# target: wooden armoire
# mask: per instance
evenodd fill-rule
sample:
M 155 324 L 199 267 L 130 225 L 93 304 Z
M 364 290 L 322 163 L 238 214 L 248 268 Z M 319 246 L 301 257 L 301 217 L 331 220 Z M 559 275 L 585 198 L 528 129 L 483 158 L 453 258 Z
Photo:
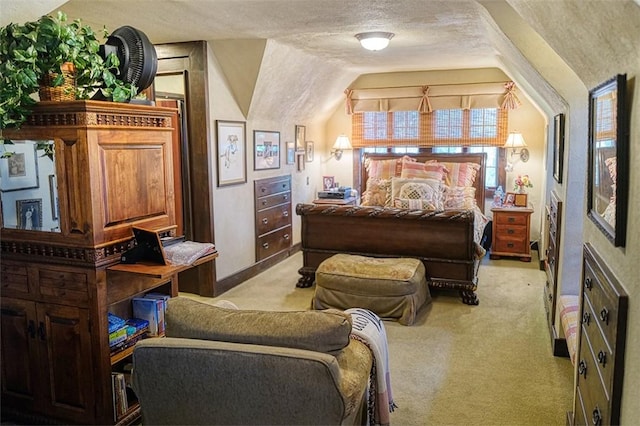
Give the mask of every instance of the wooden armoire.
M 70 102 L 40 102 L 20 130 L 4 131 L 4 138 L 33 147 L 25 150 L 24 168 L 31 181 L 34 164 L 53 170 L 48 176 L 39 175 L 24 189 L 9 184 L 12 174 L 3 174 L 1 248 L 2 332 L 1 336 L 2 376 L 2 415 L 23 418 L 36 424 L 48 419 L 66 423 L 99 424 L 127 423 L 138 415 L 136 399 L 129 401 L 130 409 L 123 415 L 115 415 L 110 373 L 130 361 L 130 353 L 121 353 L 115 358 L 110 352 L 108 333 L 108 311 L 125 318 L 132 316 L 130 299 L 152 291 L 177 296 L 177 273 L 187 267 L 144 264 L 125 265 L 120 263 L 121 254 L 133 246 L 132 225 L 157 230 L 167 235 L 174 233 L 176 225 L 172 153 L 173 109 L 98 101 L 74 101 Z M 26 222 L 18 217 L 26 204 L 40 218 Z M 38 147 L 53 144 L 53 159 L 43 156 Z M 31 159 L 31 149 L 36 149 L 36 160 Z M 13 146 L 5 143 L 4 150 L 11 151 Z

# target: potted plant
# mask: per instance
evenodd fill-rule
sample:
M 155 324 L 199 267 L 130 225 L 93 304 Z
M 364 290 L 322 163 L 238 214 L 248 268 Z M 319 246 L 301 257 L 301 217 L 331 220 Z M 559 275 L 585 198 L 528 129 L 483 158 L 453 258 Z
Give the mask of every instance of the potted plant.
M 22 24 L 10 24 L 0 29 L 0 130 L 9 127 L 18 127 L 24 122 L 36 100 L 33 95 L 38 92 L 41 86 L 59 88 L 73 99 L 87 99 L 100 90 L 105 98 L 120 102 L 128 100 L 136 95 L 137 88 L 116 78 L 119 71 L 119 59 L 113 52 L 104 58 L 100 53 L 100 44 L 94 31 L 79 20 L 68 23 L 65 13 L 59 12 L 56 17 L 42 16 L 39 20 Z M 104 38 L 109 34 L 103 28 Z M 70 85 L 70 76 L 76 81 Z

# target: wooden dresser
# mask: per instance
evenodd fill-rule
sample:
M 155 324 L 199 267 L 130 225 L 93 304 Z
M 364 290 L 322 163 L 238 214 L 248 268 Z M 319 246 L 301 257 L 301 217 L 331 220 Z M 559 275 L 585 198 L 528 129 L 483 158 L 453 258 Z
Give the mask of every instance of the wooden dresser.
M 493 217 L 492 238 L 492 242 L 490 256 L 491 259 L 499 259 L 504 256 L 511 257 L 519 257 L 521 261 L 531 262 L 530 243 L 530 217 L 534 209 L 517 207 L 509 208 L 504 208 L 492 208 Z
M 558 265 L 562 204 L 556 192 L 552 190 L 551 195 L 550 203 L 547 207 L 547 214 L 548 229 L 546 255 L 544 266 L 546 274 L 546 281 L 544 289 L 544 297 L 545 307 L 554 355 L 559 356 L 568 356 L 566 342 L 562 345 L 555 329 L 558 281 Z
M 583 270 L 583 284 L 581 292 L 581 316 L 582 320 L 577 358 L 577 376 L 575 392 L 575 404 L 573 413 L 568 416 L 574 425 L 610 425 L 619 424 L 623 378 L 627 316 L 628 296 L 615 277 L 588 242 L 584 247 Z
M 256 258 L 256 262 L 267 259 L 290 248 L 292 239 L 291 212 L 291 175 L 273 177 L 254 180 L 255 212 Z

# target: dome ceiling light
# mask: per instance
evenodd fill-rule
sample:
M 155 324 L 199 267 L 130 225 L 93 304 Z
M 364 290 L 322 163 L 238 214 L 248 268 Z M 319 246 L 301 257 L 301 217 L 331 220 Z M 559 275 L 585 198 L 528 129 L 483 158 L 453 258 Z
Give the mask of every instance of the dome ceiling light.
M 387 47 L 391 38 L 396 34 L 388 32 L 365 32 L 354 35 L 360 42 L 363 48 L 368 50 L 375 51 L 381 50 Z

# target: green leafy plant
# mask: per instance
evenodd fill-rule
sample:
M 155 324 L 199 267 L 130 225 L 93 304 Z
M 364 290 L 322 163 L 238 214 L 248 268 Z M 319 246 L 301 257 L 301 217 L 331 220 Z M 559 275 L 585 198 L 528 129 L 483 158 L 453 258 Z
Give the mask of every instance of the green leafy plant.
M 99 52 L 100 44 L 94 31 L 79 20 L 67 23 L 67 16 L 59 11 L 56 17 L 42 16 L 39 20 L 22 24 L 10 24 L 0 29 L 0 130 L 9 127 L 18 127 L 24 122 L 36 100 L 33 95 L 37 93 L 44 76 L 53 73 L 57 75 L 50 84 L 54 87 L 62 85 L 64 78 L 61 67 L 66 63 L 72 63 L 75 70 L 76 85 L 75 94 L 77 99 L 87 99 L 99 90 L 106 99 L 121 102 L 134 98 L 138 91 L 135 86 L 117 79 L 119 63 L 118 57 L 112 53 L 103 59 Z M 105 27 L 103 37 L 109 35 Z

